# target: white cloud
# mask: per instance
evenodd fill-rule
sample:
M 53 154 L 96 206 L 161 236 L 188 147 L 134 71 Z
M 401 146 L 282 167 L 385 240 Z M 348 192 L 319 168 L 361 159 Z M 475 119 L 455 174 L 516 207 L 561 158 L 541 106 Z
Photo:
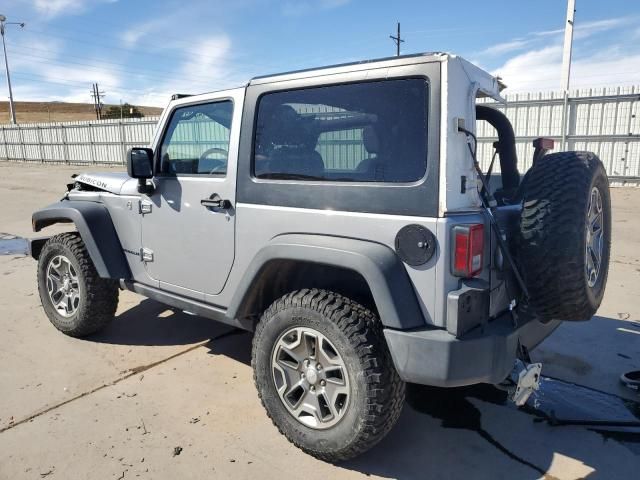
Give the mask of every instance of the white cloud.
M 127 98 L 133 104 L 165 107 L 169 100 L 171 95 L 175 93 L 199 93 L 203 91 L 203 84 L 211 85 L 208 90 L 212 91 L 239 86 L 246 80 L 233 73 L 233 66 L 229 61 L 229 54 L 231 50 L 231 40 L 225 35 L 217 35 L 199 39 L 193 42 L 194 46 L 187 50 L 182 51 L 185 58 L 183 63 L 176 66 L 175 71 L 180 78 L 162 81 L 148 87 L 144 93 L 140 92 L 134 95 L 127 94 L 121 98 Z
M 581 38 L 585 38 L 594 34 L 626 26 L 638 20 L 636 17 L 621 17 L 619 18 L 614 18 L 582 23 L 580 23 L 578 18 L 575 23 L 574 34 L 574 38 L 580 39 Z
M 574 47 L 571 76 L 571 84 L 572 88 L 635 83 L 640 83 L 638 58 L 640 58 L 640 49 L 633 43 L 621 43 L 603 38 L 603 42 L 596 44 L 584 41 L 600 33 L 614 30 L 632 35 L 638 24 L 639 17 L 620 17 L 581 23 L 576 22 L 574 33 Z M 509 87 L 505 93 L 547 90 L 559 90 L 560 84 L 564 29 L 532 32 L 526 36 L 492 46 L 482 51 L 480 55 L 497 55 L 522 50 L 525 46 L 530 49 L 506 59 L 499 68 L 494 69 L 493 74 L 500 75 Z
M 611 46 L 594 52 L 585 57 L 574 57 L 571 69 L 571 89 L 621 85 L 640 84 L 640 52 L 628 52 L 624 49 Z M 510 59 L 492 73 L 501 76 L 503 80 L 509 87 L 504 93 L 525 92 L 531 92 L 560 89 L 562 57 L 562 45 L 552 45 L 518 55 Z
M 516 39 L 514 40 L 505 42 L 497 44 L 487 48 L 481 52 L 479 52 L 479 55 L 499 55 L 514 51 L 519 50 L 531 43 L 531 40 L 521 39 Z
M 90 7 L 92 4 L 103 3 L 115 3 L 119 0 L 33 0 L 33 6 L 37 12 L 38 12 L 49 18 L 64 15 L 75 14 L 83 11 Z
M 86 2 L 86 0 L 34 0 L 34 6 L 37 11 L 48 16 L 54 16 L 66 12 L 70 12 L 81 10 Z
M 124 32 L 121 37 L 125 45 L 129 47 L 133 46 L 138 43 L 139 40 L 161 30 L 163 27 L 167 26 L 172 22 L 172 18 L 159 18 L 144 22 L 138 23 L 133 26 Z
M 211 37 L 202 39 L 194 44 L 193 48 L 185 51 L 187 58 L 182 67 L 178 70 L 187 78 L 203 79 L 220 77 L 225 72 L 224 64 L 231 46 L 231 40 L 225 35 Z
M 551 83 L 554 79 L 547 78 L 557 72 L 557 79 L 553 88 L 558 88 L 560 81 L 560 69 L 558 65 L 561 63 L 562 53 L 562 47 L 558 45 L 554 45 L 535 50 L 529 51 L 516 56 L 506 61 L 501 67 L 496 69 L 492 74 L 500 76 L 509 88 L 507 93 L 512 91 L 541 90 L 550 88 Z M 541 86 L 541 82 L 544 82 L 545 87 Z
M 575 18 L 574 38 L 579 39 L 588 37 L 594 34 L 626 26 L 637 21 L 637 17 L 619 17 L 617 18 L 613 18 L 587 22 L 581 22 L 579 18 Z M 540 37 L 559 36 L 564 35 L 565 29 L 563 28 L 550 30 L 534 32 L 531 35 Z

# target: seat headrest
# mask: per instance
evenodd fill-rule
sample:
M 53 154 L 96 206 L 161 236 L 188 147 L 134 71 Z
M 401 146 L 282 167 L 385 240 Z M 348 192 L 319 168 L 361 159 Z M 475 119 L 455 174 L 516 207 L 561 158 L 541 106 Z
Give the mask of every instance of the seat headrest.
M 364 146 L 368 153 L 373 154 L 377 154 L 379 151 L 379 138 L 375 130 L 372 126 L 368 126 L 363 129 L 362 136 Z

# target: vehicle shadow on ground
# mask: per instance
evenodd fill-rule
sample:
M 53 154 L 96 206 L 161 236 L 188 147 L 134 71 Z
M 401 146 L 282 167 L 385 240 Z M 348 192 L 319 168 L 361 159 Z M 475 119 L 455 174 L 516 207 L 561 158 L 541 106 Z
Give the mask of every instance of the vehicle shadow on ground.
M 249 366 L 251 365 L 251 353 L 253 333 L 238 329 L 234 329 L 227 334 L 217 338 L 205 345 L 209 349 L 209 353 L 213 355 L 223 355 L 227 357 Z
M 586 478 L 599 475 L 609 478 L 633 477 L 629 458 L 639 455 L 640 435 L 635 432 L 618 434 L 607 430 L 575 426 L 555 427 L 544 421 L 541 414 L 531 409 L 519 410 L 506 401 L 506 393 L 490 385 L 448 389 L 409 385 L 406 404 L 398 424 L 377 446 L 354 460 L 337 464 L 338 468 L 390 478 L 408 479 L 425 478 L 517 478 L 522 479 L 555 478 L 547 473 L 559 460 L 563 463 L 562 472 L 575 471 L 575 477 Z M 133 345 L 173 345 L 193 343 L 210 339 L 205 345 L 211 355 L 222 355 L 250 366 L 252 333 L 228 327 L 206 319 L 174 311 L 152 300 L 145 300 L 121 314 L 103 333 L 90 337 L 92 341 Z M 629 327 L 629 322 L 596 317 L 594 327 L 601 342 L 609 336 L 618 335 L 620 327 Z M 560 392 L 563 397 L 571 396 L 570 383 L 568 389 Z M 573 335 L 581 331 L 568 327 Z M 577 353 L 568 348 L 565 353 Z M 586 338 L 593 334 L 585 331 Z
M 534 479 L 542 477 L 554 479 L 548 472 L 560 458 L 564 465 L 559 471 L 566 473 L 568 468 L 581 478 L 597 476 L 624 478 L 629 475 L 628 458 L 640 453 L 640 434 L 637 429 L 621 432 L 604 428 L 586 428 L 578 426 L 551 426 L 543 417 L 553 408 L 557 408 L 561 416 L 574 410 L 571 398 L 574 385 L 563 383 L 561 387 L 548 385 L 541 401 L 547 405 L 539 410 L 529 407 L 518 409 L 508 400 L 506 392 L 490 385 L 480 385 L 451 389 L 408 385 L 406 404 L 398 424 L 381 443 L 355 460 L 339 463 L 337 467 L 370 475 L 403 479 L 430 478 L 505 478 Z M 249 366 L 252 333 L 236 330 L 206 344 L 211 354 L 229 357 Z M 589 393 L 575 392 L 577 415 L 584 415 L 584 407 L 578 408 Z M 609 404 L 594 396 L 593 401 L 599 404 L 596 413 L 606 415 Z M 621 326 L 613 320 L 608 326 L 613 330 Z M 624 441 L 633 451 L 629 450 L 618 441 Z M 638 408 L 630 418 L 640 413 Z
M 125 345 L 156 346 L 183 345 L 192 344 L 213 338 L 229 330 L 229 327 L 209 319 L 198 316 L 190 315 L 150 299 L 145 299 L 117 316 L 103 331 L 86 338 L 90 341 L 102 343 Z
M 507 401 L 506 393 L 490 385 L 479 385 L 454 389 L 442 389 L 409 384 L 405 408 L 398 424 L 381 443 L 365 454 L 340 466 L 370 475 L 403 479 L 428 478 L 484 478 L 553 479 L 553 465 L 561 459 L 563 478 L 569 471 L 577 478 L 626 478 L 633 476 L 629 458 L 637 458 L 640 435 L 637 430 L 616 433 L 621 429 L 589 429 L 577 426 L 552 426 L 533 408 L 518 409 Z M 629 450 L 619 442 L 608 442 L 612 439 L 631 443 Z

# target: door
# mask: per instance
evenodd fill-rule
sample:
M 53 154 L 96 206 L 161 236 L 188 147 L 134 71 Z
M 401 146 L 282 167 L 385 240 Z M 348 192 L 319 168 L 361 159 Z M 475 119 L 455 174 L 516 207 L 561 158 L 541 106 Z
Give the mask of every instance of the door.
M 159 171 L 154 178 L 155 190 L 150 195 L 142 195 L 140 208 L 142 219 L 142 255 L 147 274 L 161 289 L 203 300 L 205 295 L 216 295 L 222 291 L 234 261 L 235 189 L 237 154 L 241 111 L 244 89 L 229 92 L 223 97 L 212 98 L 196 103 L 187 103 L 183 100 L 173 105 L 164 130 L 155 148 Z

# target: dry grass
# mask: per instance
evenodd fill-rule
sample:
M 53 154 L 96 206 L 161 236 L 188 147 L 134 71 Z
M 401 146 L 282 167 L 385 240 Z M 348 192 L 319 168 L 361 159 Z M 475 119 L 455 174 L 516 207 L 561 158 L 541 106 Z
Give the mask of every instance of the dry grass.
M 16 114 L 18 123 L 57 122 L 62 122 L 88 120 L 95 120 L 96 116 L 93 104 L 49 102 L 15 102 Z M 0 123 L 10 123 L 8 102 L 0 102 Z M 139 106 L 140 111 L 146 116 L 158 115 L 162 112 L 162 108 Z M 105 110 L 110 105 L 105 105 Z

